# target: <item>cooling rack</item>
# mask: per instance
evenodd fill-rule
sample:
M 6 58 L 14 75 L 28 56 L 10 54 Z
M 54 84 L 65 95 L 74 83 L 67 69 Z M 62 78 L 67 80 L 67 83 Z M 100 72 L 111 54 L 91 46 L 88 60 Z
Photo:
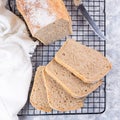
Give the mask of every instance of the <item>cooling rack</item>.
M 19 113 L 18 115 L 23 116 L 27 116 L 46 115 L 64 115 L 91 114 L 99 114 L 104 112 L 106 107 L 106 79 L 105 77 L 103 81 L 104 81 L 102 86 L 101 86 L 95 91 L 88 96 L 85 101 L 84 106 L 83 108 L 78 110 L 65 112 L 61 112 L 53 110 L 51 113 L 48 113 L 40 111 L 34 109 L 29 102 L 29 97 L 27 103 L 24 107 Z M 105 55 L 106 53 L 106 42 L 101 40 L 98 36 L 97 37 L 90 27 L 87 22 L 81 14 L 80 11 L 77 11 L 77 7 L 74 6 L 73 1 L 74 0 L 64 0 L 66 6 L 72 18 L 73 24 L 73 35 L 69 36 L 74 39 L 75 39 L 79 42 L 90 47 L 95 49 L 99 51 Z M 63 39 L 52 44 L 53 45 L 45 46 L 40 43 L 40 44 L 36 49 L 34 53 L 32 58 L 33 70 L 33 79 L 34 77 L 35 71 L 38 66 L 41 65 L 45 65 L 53 58 L 55 54 L 59 49 L 64 42 L 66 38 Z M 88 11 L 92 18 L 96 23 L 102 31 L 105 36 L 106 33 L 106 28 L 105 23 L 106 25 L 105 4 L 105 0 L 83 0 L 83 3 Z M 8 4 L 7 8 L 10 9 L 10 10 L 21 18 L 23 19 L 18 10 L 17 11 L 15 0 L 8 0 Z M 33 80 L 31 83 L 31 87 L 32 89 Z

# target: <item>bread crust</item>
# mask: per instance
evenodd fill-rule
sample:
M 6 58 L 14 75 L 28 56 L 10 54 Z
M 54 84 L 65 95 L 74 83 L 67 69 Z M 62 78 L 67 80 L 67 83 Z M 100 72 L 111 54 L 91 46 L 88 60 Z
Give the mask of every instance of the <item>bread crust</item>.
M 85 98 L 80 98 L 78 99 L 74 98 L 66 92 L 64 91 L 62 87 L 53 80 L 45 71 L 44 69 L 43 74 L 43 76 L 47 92 L 47 96 L 49 104 L 51 107 L 52 108 L 56 110 L 64 112 L 65 111 L 80 109 L 82 106 L 83 108 L 83 102 Z
M 66 36 L 72 34 L 72 24 L 71 17 L 70 17 L 68 12 L 65 6 L 63 1 L 61 0 L 40 0 L 28 1 L 30 2 L 23 0 L 16 0 L 17 7 L 19 11 L 23 17 L 26 22 L 27 25 L 33 37 L 37 38 L 39 40 L 44 44 L 46 45 L 50 44 L 55 41 L 61 39 Z M 63 20 L 65 21 L 65 23 L 63 22 L 63 25 L 60 26 L 56 25 L 59 20 L 60 22 L 60 19 L 62 23 L 62 19 Z M 51 29 L 51 30 L 48 30 L 44 31 L 44 34 L 42 33 L 43 29 L 49 27 L 50 25 Z M 66 30 L 60 29 L 65 26 L 66 22 L 68 23 L 67 27 L 63 28 Z M 52 26 L 56 26 L 55 27 L 53 32 L 51 32 L 52 28 Z M 55 36 L 52 38 L 48 36 L 50 33 L 50 36 Z M 61 35 L 57 37 L 56 34 L 60 34 Z M 44 5 L 43 4 L 43 3 L 47 5 L 46 6 Z M 69 32 L 64 32 L 67 31 Z
M 85 83 L 80 79 L 78 78 L 65 68 L 58 63 L 53 59 L 45 68 L 45 70 L 49 76 L 50 76 L 59 84 L 63 87 L 65 91 L 69 93 L 72 97 L 76 98 L 80 98 L 85 97 L 89 94 L 95 90 L 102 84 L 102 80 L 98 81 L 98 82 L 93 84 Z
M 42 69 L 46 68 L 44 66 L 40 66 L 39 68 L 38 66 L 35 76 L 34 83 L 32 89 L 32 91 L 30 95 L 30 102 L 32 106 L 39 110 L 42 110 L 46 112 L 51 112 L 52 110 L 48 103 L 46 91 L 44 84 L 44 82 L 42 76 Z
M 110 70 L 112 66 L 111 64 L 106 57 L 105 57 L 99 52 L 93 49 L 79 43 L 74 40 L 70 39 L 68 39 L 56 54 L 55 56 L 55 60 L 60 64 L 70 71 L 76 76 L 82 80 L 87 83 L 94 83 L 98 81 L 104 77 Z M 65 55 L 62 54 L 64 53 Z

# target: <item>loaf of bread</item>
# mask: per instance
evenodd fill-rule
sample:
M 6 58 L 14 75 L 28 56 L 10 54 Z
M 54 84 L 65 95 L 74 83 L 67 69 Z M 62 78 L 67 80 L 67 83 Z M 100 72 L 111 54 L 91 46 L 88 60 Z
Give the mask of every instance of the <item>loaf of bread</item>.
M 44 67 L 38 67 L 37 71 L 36 72 L 33 86 L 32 91 L 30 97 L 30 102 L 32 105 L 34 107 L 39 110 L 42 110 L 46 112 L 50 112 L 52 110 L 48 103 L 46 89 L 44 85 L 44 83 L 42 75 L 42 69 L 43 71 Z
M 78 99 L 74 98 L 68 94 L 68 93 L 63 90 L 63 88 L 44 71 L 43 70 L 44 81 L 46 88 L 47 92 L 47 96 L 50 107 L 56 110 L 60 111 L 64 111 L 75 110 L 80 108 L 83 107 L 83 102 L 84 98 L 80 98 Z
M 81 2 L 81 0 L 74 0 L 74 4 L 77 6 L 79 6 Z
M 102 83 L 102 81 L 101 80 L 95 83 L 85 83 L 78 78 L 65 68 L 59 64 L 54 60 L 53 60 L 46 66 L 45 70 L 48 74 L 50 76 L 59 84 L 64 88 L 65 91 L 66 89 L 66 93 L 67 92 L 72 96 L 75 98 L 79 98 L 84 97 L 91 93 L 93 91 L 97 89 Z
M 37 38 L 39 40 L 46 45 L 47 45 L 66 36 L 71 34 L 72 32 L 72 24 L 71 19 L 64 4 L 63 0 L 16 0 L 17 6 L 18 9 L 24 18 L 33 37 Z
M 82 80 L 87 83 L 94 83 L 98 81 L 104 77 L 110 70 L 111 68 L 111 64 L 107 59 L 106 57 L 105 57 L 99 52 L 91 48 L 87 47 L 86 46 L 79 43 L 74 40 L 67 40 L 58 52 L 56 53 L 55 58 L 56 61 L 70 71 L 75 75 Z

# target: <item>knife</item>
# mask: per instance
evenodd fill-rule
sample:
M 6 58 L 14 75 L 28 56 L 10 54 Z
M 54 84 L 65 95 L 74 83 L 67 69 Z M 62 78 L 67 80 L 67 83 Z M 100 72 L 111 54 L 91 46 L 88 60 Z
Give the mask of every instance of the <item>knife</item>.
M 106 37 L 104 36 L 99 28 L 92 19 L 91 17 L 82 3 L 78 6 L 78 10 L 80 10 L 82 14 L 88 22 L 91 27 L 92 27 L 94 31 L 102 40 L 106 40 Z

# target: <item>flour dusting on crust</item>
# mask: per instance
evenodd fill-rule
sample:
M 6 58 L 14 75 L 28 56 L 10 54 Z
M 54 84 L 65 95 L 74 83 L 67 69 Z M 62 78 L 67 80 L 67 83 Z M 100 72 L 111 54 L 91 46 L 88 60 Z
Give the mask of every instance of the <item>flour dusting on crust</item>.
M 51 11 L 51 10 L 48 5 L 48 0 L 25 0 L 24 8 L 26 12 L 26 16 L 30 19 L 31 24 L 37 26 L 41 28 L 49 24 L 54 22 L 56 19 L 56 14 L 52 12 Z

